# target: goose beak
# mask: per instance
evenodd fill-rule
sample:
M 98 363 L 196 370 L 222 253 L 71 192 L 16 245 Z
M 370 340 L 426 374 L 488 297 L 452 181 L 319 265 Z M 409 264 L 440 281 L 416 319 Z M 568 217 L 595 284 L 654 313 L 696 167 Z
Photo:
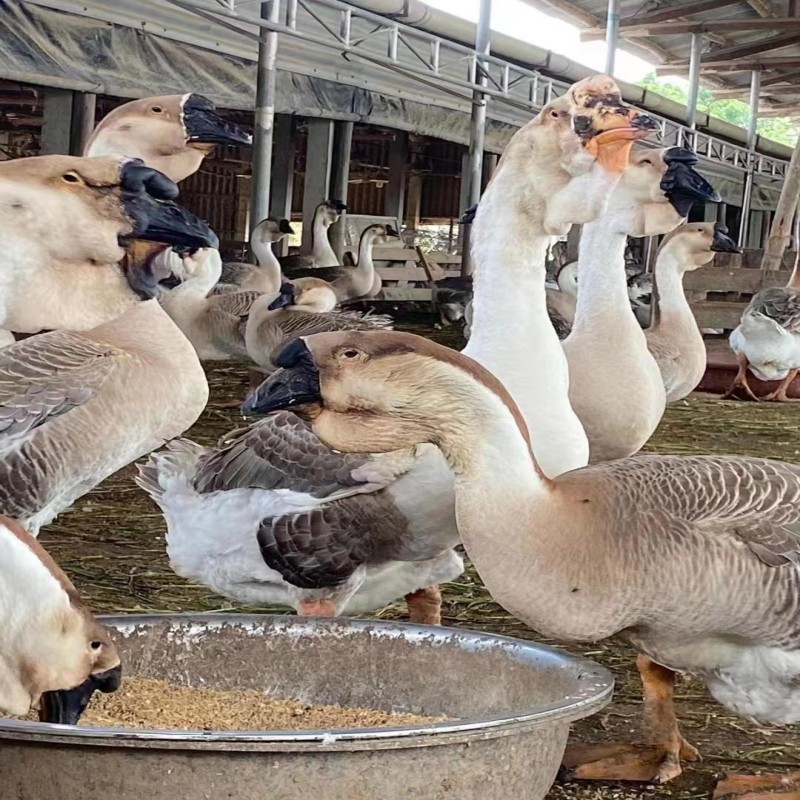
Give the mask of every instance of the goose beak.
M 720 202 L 721 198 L 712 185 L 698 172 L 694 168 L 698 161 L 697 155 L 688 150 L 676 147 L 668 149 L 664 155 L 664 161 L 667 165 L 667 170 L 662 178 L 660 186 L 662 191 L 678 214 L 683 217 L 687 217 L 694 202 L 698 200 L 714 202 Z
M 714 230 L 713 242 L 711 248 L 712 252 L 720 252 L 741 253 L 742 249 L 737 244 L 728 234 L 728 230 L 726 226 L 721 223 L 716 223 Z
M 243 414 L 249 416 L 267 414 L 274 411 L 312 404 L 320 404 L 322 400 L 319 372 L 315 364 L 311 353 L 302 338 L 297 338 L 283 347 L 273 361 L 280 368 L 247 397 L 242 407 Z
M 118 666 L 105 672 L 89 676 L 80 686 L 70 690 L 53 691 L 47 692 L 42 695 L 40 706 L 40 721 L 50 723 L 69 725 L 76 725 L 79 721 L 95 692 L 111 693 L 117 691 L 121 685 L 122 677 L 122 666 Z
M 478 204 L 475 204 L 466 210 L 462 217 L 461 217 L 458 223 L 462 225 L 473 224 L 478 208 Z
M 279 232 L 283 234 L 293 235 L 295 232 L 290 223 L 288 219 L 281 219 L 279 222 Z
M 217 114 L 215 104 L 204 96 L 197 94 L 190 94 L 183 106 L 184 125 L 188 142 L 200 144 L 231 145 L 252 145 L 252 136 L 236 125 L 225 120 Z
M 400 233 L 391 225 L 386 225 L 386 236 L 391 237 L 400 238 Z
M 268 305 L 268 310 L 278 310 L 295 304 L 295 287 L 290 283 L 286 282 L 281 285 L 280 290 L 276 298 Z

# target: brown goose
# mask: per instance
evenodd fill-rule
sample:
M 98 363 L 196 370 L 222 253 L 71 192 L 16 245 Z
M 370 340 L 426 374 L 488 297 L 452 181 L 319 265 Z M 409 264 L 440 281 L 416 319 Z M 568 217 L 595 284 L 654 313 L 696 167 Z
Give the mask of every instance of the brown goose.
M 410 334 L 345 332 L 320 334 L 291 342 L 275 359 L 280 367 L 248 402 L 250 410 L 266 413 L 289 407 L 304 418 L 325 445 L 344 452 L 377 452 L 429 443 L 439 447 L 455 476 L 456 513 L 463 544 L 490 592 L 508 610 L 540 633 L 565 641 L 597 641 L 618 635 L 637 647 L 644 686 L 646 738 L 643 744 L 590 746 L 570 755 L 580 777 L 614 780 L 668 780 L 681 773 L 680 759 L 695 759 L 698 752 L 680 736 L 672 701 L 675 671 L 695 674 L 727 709 L 746 717 L 785 725 L 800 719 L 800 466 L 754 458 L 651 456 L 622 460 L 576 470 L 552 480 L 545 478 L 532 454 L 532 442 L 520 410 L 496 378 L 469 358 Z
M 95 620 L 70 581 L 39 543 L 13 520 L 0 516 L 0 547 L 4 556 L 0 560 L 0 712 L 22 717 L 38 705 L 41 721 L 62 724 L 76 724 L 95 691 L 112 692 L 119 688 L 121 676 L 120 658 L 108 632 Z
M 199 94 L 189 93 L 182 95 L 170 95 L 139 99 L 124 104 L 111 111 L 97 126 L 86 147 L 84 156 L 136 157 L 178 182 L 195 173 L 216 145 L 249 145 L 253 138 L 240 128 L 219 116 L 212 101 Z
M 363 297 L 368 298 L 377 296 L 381 289 L 381 279 L 375 268 L 373 258 L 373 248 L 377 245 L 386 244 L 390 239 L 399 237 L 398 232 L 389 225 L 371 225 L 362 232 L 359 244 L 358 261 L 356 267 L 339 266 L 309 270 L 283 268 L 284 275 L 290 280 L 306 277 L 312 277 L 327 281 L 333 287 L 339 303 Z
M 653 306 L 653 322 L 645 332 L 648 349 L 658 365 L 665 388 L 667 403 L 676 402 L 691 393 L 702 379 L 706 369 L 706 347 L 683 289 L 683 276 L 688 271 L 692 271 L 712 261 L 716 252 L 741 252 L 739 248 L 728 235 L 727 230 L 721 223 L 687 223 L 677 228 L 662 241 L 656 261 L 655 272 L 657 296 Z
M 306 425 L 296 418 L 273 415 L 236 436 L 237 450 L 200 451 L 192 444 L 172 445 L 172 452 L 153 454 L 141 480 L 166 514 L 170 557 L 176 572 L 230 596 L 256 602 L 287 601 L 303 612 L 315 611 L 359 613 L 376 607 L 381 599 L 409 594 L 412 620 L 437 621 L 441 604 L 436 586 L 415 592 L 427 580 L 441 581 L 447 571 L 454 576 L 460 570 L 452 512 L 451 476 L 434 448 L 392 454 L 406 467 L 385 461 L 395 479 L 371 455 L 363 455 L 360 470 L 328 447 L 317 449 Z M 515 354 L 529 350 L 525 336 L 517 337 L 518 329 L 537 334 L 543 326 L 530 314 L 530 303 L 519 301 L 520 313 L 498 329 L 489 313 L 497 302 L 505 309 L 509 294 L 503 280 L 508 269 L 533 292 L 537 286 L 526 245 L 541 246 L 542 268 L 549 235 L 546 226 L 560 229 L 575 219 L 589 219 L 600 212 L 627 161 L 632 141 L 648 130 L 636 111 L 622 107 L 615 84 L 602 76 L 579 83 L 519 132 L 492 184 L 496 189 L 481 214 L 499 222 L 499 234 L 481 240 L 478 263 L 484 266 L 476 276 L 477 324 L 474 343 L 486 358 L 518 365 Z M 409 525 L 396 544 L 377 551 L 359 549 L 364 528 L 381 530 L 386 501 L 398 509 Z M 369 515 L 338 505 L 346 501 L 328 487 L 350 491 L 352 480 L 386 487 L 370 496 L 381 501 Z M 331 514 L 332 526 L 344 525 L 340 533 L 325 534 L 323 544 L 307 536 L 307 516 L 311 509 Z M 427 553 L 440 552 L 439 556 L 415 562 L 391 561 L 380 566 L 380 557 L 405 558 L 390 548 L 404 545 L 410 535 Z M 329 462 L 331 474 L 309 488 L 306 475 L 292 472 L 294 460 Z M 517 201 L 513 209 L 524 215 L 531 202 L 531 185 L 541 216 L 522 225 L 508 214 L 509 197 Z M 496 256 L 499 244 L 508 247 L 506 227 L 519 238 L 511 249 L 511 265 Z M 201 483 L 197 478 L 207 458 L 220 479 Z M 281 521 L 285 516 L 303 522 L 293 529 Z M 315 527 L 331 528 L 322 518 Z M 351 527 L 355 552 L 349 552 Z
M 123 254 L 118 238 L 142 237 L 188 248 L 218 244 L 206 224 L 177 205 L 156 200 L 154 196 L 176 195 L 177 186 L 160 173 L 124 159 L 89 159 L 48 156 L 0 163 L 0 181 L 6 201 L 0 211 L 0 229 L 12 245 L 0 271 L 8 280 L 0 296 L 12 321 L 24 320 L 34 329 L 54 324 L 83 330 L 58 330 L 32 337 L 0 350 L 0 513 L 16 519 L 33 534 L 107 476 L 187 429 L 204 409 L 209 394 L 205 376 L 192 347 L 153 298 L 159 277 L 151 271 L 152 260 L 132 261 L 125 270 L 116 264 Z M 58 226 L 63 221 L 74 223 L 58 240 L 62 260 L 51 263 L 37 260 L 49 245 L 41 241 L 41 225 Z M 71 277 L 84 294 L 72 291 Z M 53 297 L 53 293 L 63 290 L 66 297 Z
M 314 287 L 300 288 L 286 282 L 279 293 L 263 294 L 252 303 L 245 326 L 245 342 L 248 356 L 268 374 L 275 370 L 271 357 L 276 348 L 292 338 L 325 331 L 344 330 L 374 330 L 391 328 L 392 320 L 387 316 L 348 311 L 318 313 L 314 308 L 315 295 L 318 290 Z

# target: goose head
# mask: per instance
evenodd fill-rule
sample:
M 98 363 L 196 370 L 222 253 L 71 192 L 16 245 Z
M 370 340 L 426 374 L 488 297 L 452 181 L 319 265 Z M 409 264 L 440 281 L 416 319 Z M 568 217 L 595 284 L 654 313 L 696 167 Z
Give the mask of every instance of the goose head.
M 683 222 L 694 200 L 719 202 L 719 196 L 709 182 L 693 168 L 698 160 L 696 154 L 682 148 L 642 149 L 631 152 L 628 165 L 610 198 L 607 213 L 610 223 L 617 232 L 635 236 L 653 235 L 667 233 Z
M 481 209 L 493 204 L 505 211 L 503 215 L 507 219 L 509 206 L 530 219 L 528 229 L 540 228 L 547 234 L 564 234 L 572 224 L 592 221 L 604 211 L 611 188 L 625 169 L 634 142 L 651 134 L 659 127 L 653 118 L 623 103 L 619 89 L 611 77 L 600 75 L 585 79 L 571 86 L 565 94 L 549 102 L 533 120 L 515 133 L 505 151 L 477 209 L 470 209 L 463 222 L 476 221 L 475 239 L 480 242 L 494 226 L 481 224 Z M 573 180 L 590 174 L 597 179 L 592 192 L 587 192 L 588 186 L 582 184 L 578 198 L 568 190 Z
M 524 438 L 528 439 L 527 429 L 520 413 L 507 391 L 493 375 L 465 356 L 416 335 L 381 331 L 351 332 L 317 334 L 298 338 L 283 347 L 272 360 L 279 369 L 247 397 L 242 411 L 249 416 L 289 408 L 312 423 L 315 433 L 330 446 L 344 452 L 386 452 L 423 443 L 442 444 L 453 427 L 473 423 L 445 412 L 452 407 L 452 390 L 460 375 L 462 381 L 457 389 L 466 406 L 470 399 L 464 395 L 463 377 L 472 377 L 476 386 L 490 388 L 510 410 Z
M 126 245 L 135 240 L 189 247 L 216 245 L 217 239 L 206 223 L 173 202 L 178 193 L 177 185 L 164 175 L 134 159 L 112 158 L 88 158 L 55 155 L 5 161 L 0 165 L 0 232 L 6 245 L 5 269 L 20 271 L 45 265 L 67 269 L 76 264 L 102 266 L 115 265 L 123 259 Z
M 317 206 L 315 210 L 315 221 L 319 222 L 326 228 L 336 223 L 347 209 L 347 205 L 339 200 L 332 199 L 324 201 Z
M 574 297 L 577 297 L 578 287 L 578 261 L 573 261 L 564 265 L 559 271 L 556 276 L 556 280 L 559 290 Z
M 294 281 L 294 301 L 291 305 L 297 310 L 315 313 L 328 313 L 334 310 L 338 302 L 335 291 L 328 282 L 312 277 L 299 279 Z
M 37 541 L 12 520 L 0 516 L 0 541 L 4 555 L 0 569 L 0 608 L 12 609 L 12 618 L 3 620 L 0 635 L 0 708 L 14 715 L 24 715 L 38 705 L 41 721 L 75 725 L 95 691 L 112 692 L 119 687 L 121 679 L 120 658 L 108 632 L 97 622 L 82 601 L 71 582 Z
M 676 264 L 681 271 L 692 271 L 711 262 L 717 252 L 739 253 L 743 251 L 730 236 L 726 226 L 718 222 L 685 223 L 665 237 L 659 249 L 659 258 L 670 255 L 669 262 Z
M 278 242 L 288 235 L 293 235 L 295 232 L 288 219 L 280 219 L 271 216 L 262 220 L 253 231 L 251 238 L 256 239 L 265 244 L 272 244 Z
M 392 225 L 386 224 L 374 224 L 369 226 L 362 231 L 361 237 L 363 241 L 371 243 L 373 245 L 382 245 L 390 243 L 394 239 L 400 239 L 400 234 Z
M 86 148 L 85 156 L 123 156 L 141 158 L 147 165 L 158 169 L 175 181 L 181 181 L 198 170 L 203 160 L 213 149 L 215 145 L 249 145 L 253 138 L 240 128 L 224 119 L 217 113 L 213 102 L 199 94 L 189 93 L 182 95 L 170 95 L 134 100 L 113 110 L 97 126 Z

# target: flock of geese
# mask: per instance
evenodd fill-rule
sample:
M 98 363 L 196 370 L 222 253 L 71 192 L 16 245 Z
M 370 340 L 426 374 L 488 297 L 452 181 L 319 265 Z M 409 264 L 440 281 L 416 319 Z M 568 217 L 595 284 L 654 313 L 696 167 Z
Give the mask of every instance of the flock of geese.
M 178 574 L 241 603 L 283 603 L 306 615 L 363 614 L 404 596 L 413 622 L 441 623 L 440 584 L 462 573 L 461 543 L 495 599 L 538 632 L 565 641 L 596 641 L 619 635 L 635 645 L 644 688 L 646 745 L 609 744 L 569 749 L 567 763 L 580 778 L 667 781 L 700 754 L 681 736 L 671 699 L 676 671 L 696 674 L 724 706 L 743 716 L 785 724 L 800 719 L 800 468 L 764 459 L 636 456 L 662 418 L 666 403 L 686 397 L 703 377 L 706 350 L 681 286 L 684 274 L 737 247 L 721 224 L 685 222 L 693 201 L 719 198 L 694 168 L 697 158 L 684 148 L 632 148 L 657 128 L 654 119 L 622 103 L 618 87 L 606 75 L 579 81 L 514 136 L 477 208 L 472 210 L 474 274 L 467 348 L 459 354 L 412 335 L 390 332 L 391 319 L 341 308 L 342 304 L 380 292 L 372 249 L 398 235 L 389 225 L 364 230 L 355 264 L 339 264 L 326 234 L 345 206 L 325 201 L 314 212 L 312 253 L 278 259 L 271 246 L 292 231 L 289 220 L 265 219 L 252 234 L 255 264 L 224 264 L 209 226 L 177 204 L 177 183 L 195 171 L 215 144 L 245 143 L 248 135 L 218 116 L 209 100 L 193 94 L 144 99 L 119 107 L 99 124 L 84 157 L 49 156 L 0 162 L 0 227 L 7 251 L 0 277 L 0 327 L 6 332 L 0 362 L 0 540 L 9 556 L 0 566 L 0 710 L 19 715 L 38 705 L 44 721 L 75 722 L 94 691 L 118 687 L 121 665 L 113 644 L 35 538 L 40 529 L 113 472 L 143 457 L 136 482 L 163 510 L 170 564 Z M 248 359 L 260 381 L 244 401 L 243 413 L 262 417 L 209 448 L 181 437 L 207 406 L 208 390 L 203 361 Z M 656 260 L 653 320 L 644 330 L 633 311 L 625 264 L 627 238 L 666 234 Z M 545 258 L 551 239 L 575 224 L 583 225 L 578 263 L 562 273 L 556 299 L 545 285 Z

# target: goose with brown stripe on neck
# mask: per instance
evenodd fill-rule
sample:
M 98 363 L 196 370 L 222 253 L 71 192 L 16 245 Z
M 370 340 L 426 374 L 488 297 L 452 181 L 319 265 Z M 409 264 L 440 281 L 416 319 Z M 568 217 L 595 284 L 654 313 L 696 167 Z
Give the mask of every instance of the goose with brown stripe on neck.
M 800 466 L 754 458 L 649 456 L 604 463 L 548 480 L 536 464 L 525 422 L 506 389 L 486 370 L 464 356 L 408 333 L 320 333 L 288 345 L 275 359 L 280 368 L 248 401 L 248 410 L 266 413 L 289 407 L 306 419 L 324 443 L 343 452 L 381 452 L 401 446 L 437 445 L 455 474 L 456 513 L 462 541 L 486 586 L 498 602 L 538 632 L 563 641 L 597 641 L 620 635 L 644 654 L 639 663 L 651 692 L 645 694 L 646 746 L 607 745 L 611 759 L 596 758 L 588 771 L 597 779 L 667 780 L 681 772 L 680 757 L 697 757 L 679 733 L 672 702 L 674 671 L 696 674 L 727 709 L 742 716 L 785 725 L 800 719 Z
M 0 309 L 5 304 L 12 331 L 20 321 L 34 331 L 46 326 L 64 328 L 27 339 L 0 350 L 0 513 L 19 520 L 32 534 L 109 475 L 187 429 L 206 407 L 209 386 L 193 348 L 153 298 L 158 288 L 158 275 L 152 273 L 152 259 L 134 256 L 124 268 L 117 263 L 125 254 L 122 243 L 144 238 L 147 247 L 218 245 L 217 238 L 205 223 L 181 207 L 158 198 L 177 195 L 177 186 L 162 174 L 128 159 L 49 156 L 0 163 L 0 184 L 4 201 L 0 206 L 0 229 L 9 248 L 0 267 Z M 55 263 L 43 259 L 53 248 L 61 255 Z M 62 235 L 52 242 L 53 227 Z
M 121 677 L 120 659 L 108 632 L 95 620 L 70 581 L 39 543 L 13 520 L 0 516 L 0 547 L 4 556 L 0 560 L 0 712 L 18 716 L 25 716 L 31 708 L 39 706 L 41 721 L 62 724 L 76 724 L 95 691 L 112 692 L 119 688 Z
M 87 144 L 84 155 L 88 157 L 104 156 L 140 158 L 149 166 L 159 170 L 177 183 L 196 172 L 216 145 L 251 145 L 252 137 L 239 127 L 220 117 L 212 101 L 198 93 L 143 98 L 126 103 L 114 109 L 100 121 Z
M 413 621 L 439 621 L 441 601 L 436 583 L 456 577 L 461 568 L 453 510 L 452 476 L 436 447 L 400 448 L 389 456 L 345 456 L 323 445 L 297 415 L 274 414 L 233 435 L 218 448 L 202 448 L 188 441 L 174 442 L 166 452 L 154 454 L 142 471 L 141 483 L 165 512 L 170 560 L 176 572 L 242 602 L 287 602 L 303 613 L 362 613 L 406 594 Z M 601 212 L 627 161 L 632 142 L 651 131 L 654 121 L 622 105 L 614 82 L 603 75 L 580 82 L 543 109 L 531 123 L 517 133 L 491 185 L 497 204 L 487 203 L 481 213 L 485 234 L 476 297 L 484 319 L 497 298 L 504 312 L 509 292 L 502 280 L 509 264 L 495 253 L 509 226 L 520 241 L 512 241 L 512 266 L 532 275 L 524 287 L 535 293 L 538 279 L 523 245 L 547 246 L 545 228 L 588 219 Z M 480 323 L 471 341 L 493 365 L 502 359 L 517 369 L 520 355 L 530 356 L 529 339 L 517 337 L 517 327 L 538 330 L 526 298 L 515 320 L 506 315 L 492 325 Z M 534 372 L 534 379 L 548 390 L 563 377 L 556 368 L 555 375 Z M 517 218 L 509 223 L 508 202 Z

